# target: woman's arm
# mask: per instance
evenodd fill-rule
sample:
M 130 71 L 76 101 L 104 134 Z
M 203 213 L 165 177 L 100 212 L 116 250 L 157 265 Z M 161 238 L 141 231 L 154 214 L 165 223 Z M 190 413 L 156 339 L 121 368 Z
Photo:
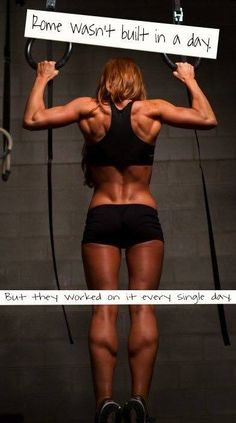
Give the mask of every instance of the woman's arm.
M 44 97 L 45 90 L 48 82 L 57 76 L 59 72 L 55 68 L 55 62 L 44 61 L 39 63 L 38 65 L 36 77 L 31 91 L 27 101 L 23 119 L 23 128 L 31 130 L 38 130 L 64 126 L 78 121 L 81 105 L 80 99 L 77 99 L 63 106 L 54 107 L 49 109 L 45 108 Z
M 192 104 L 190 108 L 181 107 L 177 107 L 170 103 L 163 100 L 156 100 L 157 111 L 159 119 L 163 122 L 173 126 L 189 128 L 204 129 L 210 129 L 217 126 L 217 122 L 216 117 L 209 102 L 199 86 L 195 78 L 193 66 L 187 63 L 177 63 L 177 70 L 173 72 L 174 76 L 183 82 L 189 91 L 192 99 Z

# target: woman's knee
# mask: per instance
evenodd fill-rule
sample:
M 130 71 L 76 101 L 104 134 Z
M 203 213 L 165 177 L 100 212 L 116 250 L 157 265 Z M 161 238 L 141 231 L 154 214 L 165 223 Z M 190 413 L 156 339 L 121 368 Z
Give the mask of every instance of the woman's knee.
M 102 320 L 112 322 L 117 319 L 118 313 L 118 305 L 111 305 L 105 304 L 107 305 L 93 305 L 92 308 L 92 316 Z
M 129 305 L 129 311 L 131 319 L 134 318 L 141 318 L 144 320 L 152 316 L 154 317 L 156 313 L 155 312 L 155 305 L 145 304 L 138 304 L 136 305 Z

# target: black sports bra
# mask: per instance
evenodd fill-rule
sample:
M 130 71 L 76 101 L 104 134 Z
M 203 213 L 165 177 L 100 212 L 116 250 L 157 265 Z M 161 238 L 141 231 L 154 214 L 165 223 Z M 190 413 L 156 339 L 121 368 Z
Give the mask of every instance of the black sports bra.
M 109 129 L 103 139 L 96 143 L 88 145 L 86 145 L 86 164 L 105 166 L 125 167 L 131 165 L 152 165 L 153 163 L 155 146 L 148 143 L 142 140 L 137 136 L 135 134 L 131 126 L 131 111 L 133 102 L 131 101 L 121 110 L 117 109 L 115 105 L 111 102 L 111 124 Z

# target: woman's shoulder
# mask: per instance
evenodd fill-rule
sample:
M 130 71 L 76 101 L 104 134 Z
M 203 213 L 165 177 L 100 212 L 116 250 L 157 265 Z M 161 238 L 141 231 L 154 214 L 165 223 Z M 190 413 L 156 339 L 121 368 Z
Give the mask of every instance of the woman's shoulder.
M 95 107 L 97 104 L 96 99 L 95 99 L 92 97 L 79 97 L 75 99 L 75 100 L 79 106 L 80 106 L 82 110 L 87 110 L 92 107 Z
M 158 104 L 163 101 L 163 100 L 159 98 L 155 98 L 155 99 L 136 100 L 134 103 L 139 107 L 155 107 L 157 103 Z
M 110 108 L 108 104 L 105 103 L 101 105 L 97 100 L 96 98 L 92 97 L 80 97 L 75 100 L 79 103 L 78 104 L 80 109 L 81 116 L 86 117 L 91 116 L 89 117 L 93 117 L 97 114 L 101 114 L 101 112 L 109 112 Z
M 141 113 L 147 115 L 151 115 L 157 111 L 158 107 L 160 107 L 161 104 L 163 100 L 161 99 L 147 99 L 143 100 L 139 100 L 134 102 L 133 108 L 134 112 Z

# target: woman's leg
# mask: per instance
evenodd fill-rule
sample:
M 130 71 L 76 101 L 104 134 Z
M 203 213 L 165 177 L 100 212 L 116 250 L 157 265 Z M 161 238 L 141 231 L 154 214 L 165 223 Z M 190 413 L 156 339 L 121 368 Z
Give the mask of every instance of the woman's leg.
M 118 341 L 116 325 L 118 310 L 118 305 L 98 305 L 92 307 L 92 316 L 89 329 L 89 336 L 88 338 L 92 372 L 96 402 L 97 407 L 104 398 L 108 397 L 112 397 L 112 386 L 113 378 L 116 362 L 118 346 Z M 118 279 L 121 257 L 120 249 L 114 246 L 91 243 L 87 243 L 82 245 L 82 255 L 85 274 L 88 289 L 109 290 L 118 289 Z
M 151 383 L 152 375 L 158 348 L 159 333 L 155 311 L 155 306 L 151 305 L 133 305 L 129 307 L 131 324 L 128 342 L 129 363 L 130 367 L 132 382 L 132 395 L 141 395 L 146 401 L 148 396 Z M 164 253 L 164 243 L 159 240 L 152 240 L 129 247 L 126 252 L 126 257 L 129 274 L 129 289 L 154 290 L 158 288 L 160 280 Z

